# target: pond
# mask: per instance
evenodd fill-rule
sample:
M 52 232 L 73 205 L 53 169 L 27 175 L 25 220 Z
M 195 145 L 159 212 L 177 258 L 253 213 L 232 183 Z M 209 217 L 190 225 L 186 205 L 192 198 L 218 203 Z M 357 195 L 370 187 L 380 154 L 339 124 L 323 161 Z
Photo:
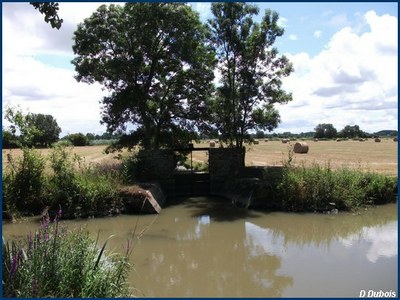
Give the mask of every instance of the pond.
M 367 209 L 357 214 L 348 213 L 330 214 L 296 214 L 276 212 L 261 212 L 237 208 L 220 198 L 192 197 L 163 208 L 160 215 L 146 215 L 142 216 L 126 215 L 108 218 L 65 221 L 68 227 L 86 226 L 95 239 L 98 232 L 103 241 L 111 235 L 116 235 L 109 241 L 108 248 L 122 253 L 128 239 L 135 235 L 134 250 L 130 258 L 134 268 L 130 275 L 130 284 L 136 288 L 135 295 L 150 297 L 358 297 L 361 291 L 390 292 L 398 294 L 398 230 L 397 203 Z M 6 238 L 23 236 L 38 225 L 37 221 L 30 219 L 22 224 L 3 224 L 3 234 Z

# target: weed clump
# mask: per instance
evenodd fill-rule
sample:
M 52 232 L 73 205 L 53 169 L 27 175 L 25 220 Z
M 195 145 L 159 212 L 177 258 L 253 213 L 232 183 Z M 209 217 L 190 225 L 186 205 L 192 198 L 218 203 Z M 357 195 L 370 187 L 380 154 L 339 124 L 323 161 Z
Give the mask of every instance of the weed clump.
M 57 221 L 61 215 L 61 209 L 52 223 L 48 216 L 44 217 L 40 227 L 35 233 L 27 236 L 25 240 L 17 241 L 6 241 L 3 236 L 2 249 L 2 263 L 3 297 L 18 297 L 29 298 L 33 297 L 82 298 L 104 297 L 108 298 L 119 297 L 127 297 L 131 294 L 127 283 L 128 273 L 131 267 L 128 258 L 132 249 L 129 241 L 126 252 L 123 256 L 110 253 L 106 256 L 107 240 L 100 249 L 98 245 L 98 238 L 95 242 L 90 238 L 88 233 L 81 229 L 70 232 Z
M 86 165 L 81 157 L 72 154 L 63 146 L 55 146 L 47 159 L 34 149 L 23 148 L 23 157 L 15 160 L 9 154 L 8 159 L 8 167 L 3 174 L 3 210 L 13 215 L 39 214 L 45 207 L 49 207 L 51 211 L 56 211 L 60 204 L 64 209 L 64 217 L 72 218 L 94 216 L 102 216 L 112 214 L 120 209 L 121 202 L 116 189 L 118 179 L 114 174 L 99 170 L 93 165 Z
M 284 167 L 283 175 L 277 186 L 277 192 L 278 196 L 281 200 L 282 208 L 288 211 L 324 211 L 330 208 L 334 207 L 341 210 L 351 210 L 366 206 L 395 202 L 397 198 L 397 179 L 377 173 L 366 173 L 359 171 L 346 169 L 332 170 L 329 165 L 325 167 L 317 165 L 305 168 L 305 166 L 295 167 L 289 165 Z

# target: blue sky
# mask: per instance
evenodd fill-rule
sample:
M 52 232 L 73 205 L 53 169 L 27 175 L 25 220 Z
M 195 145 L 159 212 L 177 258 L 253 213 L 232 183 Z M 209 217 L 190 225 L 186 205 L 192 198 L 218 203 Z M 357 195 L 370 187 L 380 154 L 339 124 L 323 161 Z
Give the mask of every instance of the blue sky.
M 359 125 L 362 130 L 372 132 L 384 129 L 397 129 L 398 123 L 398 58 L 398 3 L 363 3 L 297 2 L 257 3 L 260 8 L 259 20 L 267 8 L 279 11 L 281 26 L 285 27 L 285 34 L 276 40 L 275 46 L 294 63 L 295 71 L 284 83 L 284 89 L 293 93 L 293 102 L 278 107 L 282 121 L 275 132 L 291 131 L 296 133 L 311 131 L 320 123 L 332 123 L 339 131 L 346 125 Z M 73 78 L 74 72 L 70 62 L 73 57 L 72 46 L 72 35 L 78 23 L 91 14 L 101 3 L 74 3 L 60 3 L 59 15 L 64 19 L 63 27 L 57 31 L 44 22 L 42 16 L 27 3 L 3 3 L 2 19 L 3 33 L 3 110 L 6 105 L 19 105 L 24 109 L 34 113 L 44 113 L 53 115 L 62 129 L 62 135 L 75 132 L 89 132 L 100 133 L 105 131 L 105 126 L 100 124 L 100 100 L 106 94 L 98 84 L 90 85 L 76 82 Z M 199 13 L 203 21 L 211 17 L 209 2 L 191 2 L 191 6 Z

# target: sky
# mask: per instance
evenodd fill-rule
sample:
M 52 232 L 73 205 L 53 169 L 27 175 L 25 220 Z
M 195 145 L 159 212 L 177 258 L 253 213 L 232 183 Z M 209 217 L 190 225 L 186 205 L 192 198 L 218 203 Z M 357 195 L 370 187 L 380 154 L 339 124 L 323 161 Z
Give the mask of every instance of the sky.
M 330 123 L 339 131 L 347 125 L 359 125 L 361 130 L 372 133 L 381 130 L 398 130 L 398 6 L 397 2 L 375 3 L 368 2 L 340 3 L 323 2 L 319 3 L 257 2 L 261 12 L 254 19 L 260 21 L 266 9 L 276 10 L 280 16 L 279 23 L 285 30 L 285 34 L 276 40 L 275 45 L 280 54 L 287 56 L 294 66 L 295 72 L 283 81 L 283 89 L 292 93 L 293 99 L 290 103 L 276 106 L 281 116 L 281 123 L 273 132 L 280 133 L 289 131 L 295 133 L 313 131 L 318 124 Z M 60 2 L 59 15 L 64 21 L 60 30 L 52 29 L 50 25 L 44 22 L 42 15 L 27 3 L 2 3 L 2 103 L 3 111 L 7 106 L 20 107 L 26 112 L 49 114 L 53 116 L 62 130 L 61 136 L 76 132 L 102 134 L 107 126 L 100 124 L 101 100 L 108 93 L 98 84 L 78 83 L 74 78 L 74 68 L 70 62 L 74 57 L 72 49 L 73 42 L 72 38 L 78 24 L 91 15 L 101 3 L 93 2 L 76 2 L 66 3 Z M 209 2 L 190 2 L 191 6 L 198 12 L 202 21 L 212 18 Z M 9 125 L 3 118 L 3 126 Z

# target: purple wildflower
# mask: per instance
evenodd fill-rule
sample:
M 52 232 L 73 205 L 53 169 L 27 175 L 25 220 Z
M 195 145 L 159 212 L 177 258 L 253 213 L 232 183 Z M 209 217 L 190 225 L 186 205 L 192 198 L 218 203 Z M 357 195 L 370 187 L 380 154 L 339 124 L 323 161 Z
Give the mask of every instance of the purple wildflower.
M 44 216 L 41 224 L 41 226 L 43 229 L 47 229 L 50 223 L 50 219 L 48 215 L 48 213 L 45 217 Z
M 57 223 L 60 218 L 61 218 L 62 212 L 61 206 L 59 206 L 59 209 L 54 219 L 54 223 Z
M 17 271 L 19 262 L 19 251 L 16 255 L 12 256 L 10 270 L 10 277 L 13 278 Z

